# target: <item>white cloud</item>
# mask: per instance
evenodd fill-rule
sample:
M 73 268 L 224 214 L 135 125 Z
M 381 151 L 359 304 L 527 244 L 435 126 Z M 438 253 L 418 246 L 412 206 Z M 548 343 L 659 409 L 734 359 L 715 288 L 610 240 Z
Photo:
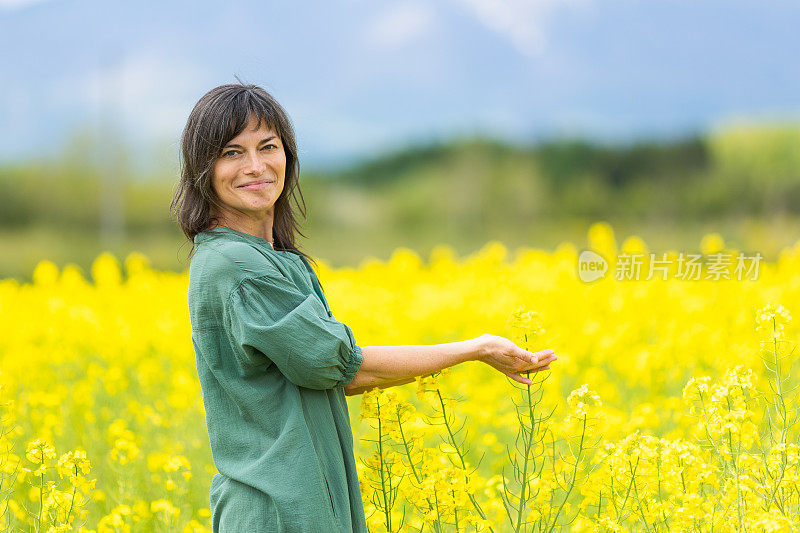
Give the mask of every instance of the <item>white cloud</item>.
M 191 63 L 181 62 L 151 51 L 137 51 L 93 72 L 84 72 L 82 77 L 65 80 L 56 88 L 54 98 L 64 101 L 60 105 L 75 105 L 76 101 L 83 102 L 97 121 L 110 119 L 127 132 L 141 138 L 172 136 L 179 132 L 189 113 L 194 100 L 198 98 L 197 87 L 202 87 L 205 80 L 200 69 Z
M 365 35 L 367 42 L 374 46 L 385 48 L 398 48 L 413 40 L 418 38 L 432 28 L 434 20 L 434 13 L 432 8 L 426 4 L 414 2 L 405 2 L 391 7 L 382 11 L 368 24 Z
M 506 37 L 517 49 L 522 54 L 531 57 L 536 57 L 544 51 L 546 46 L 546 25 L 549 18 L 554 11 L 565 7 L 574 8 L 588 5 L 593 0 L 454 0 L 470 11 L 474 17 L 488 28 Z

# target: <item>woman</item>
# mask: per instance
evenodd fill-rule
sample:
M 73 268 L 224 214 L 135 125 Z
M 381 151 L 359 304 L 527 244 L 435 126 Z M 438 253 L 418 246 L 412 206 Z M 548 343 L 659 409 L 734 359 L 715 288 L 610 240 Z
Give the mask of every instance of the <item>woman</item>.
M 518 382 L 531 383 L 519 372 L 545 370 L 556 357 L 552 350 L 529 353 L 503 337 L 485 335 L 469 340 L 433 345 L 359 347 L 350 328 L 334 318 L 307 256 L 296 246 L 297 223 L 289 200 L 299 193 L 299 167 L 293 127 L 285 111 L 264 89 L 250 84 L 221 85 L 202 96 L 190 114 L 181 141 L 181 177 L 171 208 L 183 232 L 193 242 L 188 297 L 193 342 L 213 460 L 219 472 L 212 477 L 210 493 L 213 532 L 366 532 L 366 526 L 353 453 L 353 439 L 345 397 L 373 388 L 409 383 L 414 379 L 469 360 L 485 362 Z

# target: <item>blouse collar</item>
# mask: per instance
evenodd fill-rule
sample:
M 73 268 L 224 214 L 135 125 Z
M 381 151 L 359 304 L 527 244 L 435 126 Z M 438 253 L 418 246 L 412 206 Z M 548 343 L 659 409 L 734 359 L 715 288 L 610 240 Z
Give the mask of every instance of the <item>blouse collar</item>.
M 276 251 L 269 241 L 259 237 L 223 226 L 219 226 L 209 230 L 205 230 L 195 235 L 193 242 L 195 243 L 208 241 L 219 235 L 226 234 L 244 241 L 249 242 L 258 246 L 267 248 L 273 251 Z

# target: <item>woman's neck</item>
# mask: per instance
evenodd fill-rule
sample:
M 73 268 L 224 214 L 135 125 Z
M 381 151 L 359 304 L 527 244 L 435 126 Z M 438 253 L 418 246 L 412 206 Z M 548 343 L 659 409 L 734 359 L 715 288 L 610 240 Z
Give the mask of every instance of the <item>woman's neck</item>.
M 216 223 L 213 223 L 209 229 L 213 229 L 216 227 L 226 227 L 261 238 L 272 244 L 274 241 L 272 229 L 272 221 L 270 220 L 268 225 L 261 223 L 246 224 L 233 222 L 229 219 L 220 218 Z

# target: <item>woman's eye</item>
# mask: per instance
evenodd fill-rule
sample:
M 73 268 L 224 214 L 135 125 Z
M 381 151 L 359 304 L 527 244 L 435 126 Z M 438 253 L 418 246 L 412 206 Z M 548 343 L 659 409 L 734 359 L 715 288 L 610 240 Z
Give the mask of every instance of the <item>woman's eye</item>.
M 221 155 L 224 157 L 231 157 L 236 154 L 239 153 L 235 150 L 230 150 L 225 152 Z M 269 145 L 265 145 L 262 149 L 269 147 L 277 148 L 278 147 L 274 144 L 267 144 Z

